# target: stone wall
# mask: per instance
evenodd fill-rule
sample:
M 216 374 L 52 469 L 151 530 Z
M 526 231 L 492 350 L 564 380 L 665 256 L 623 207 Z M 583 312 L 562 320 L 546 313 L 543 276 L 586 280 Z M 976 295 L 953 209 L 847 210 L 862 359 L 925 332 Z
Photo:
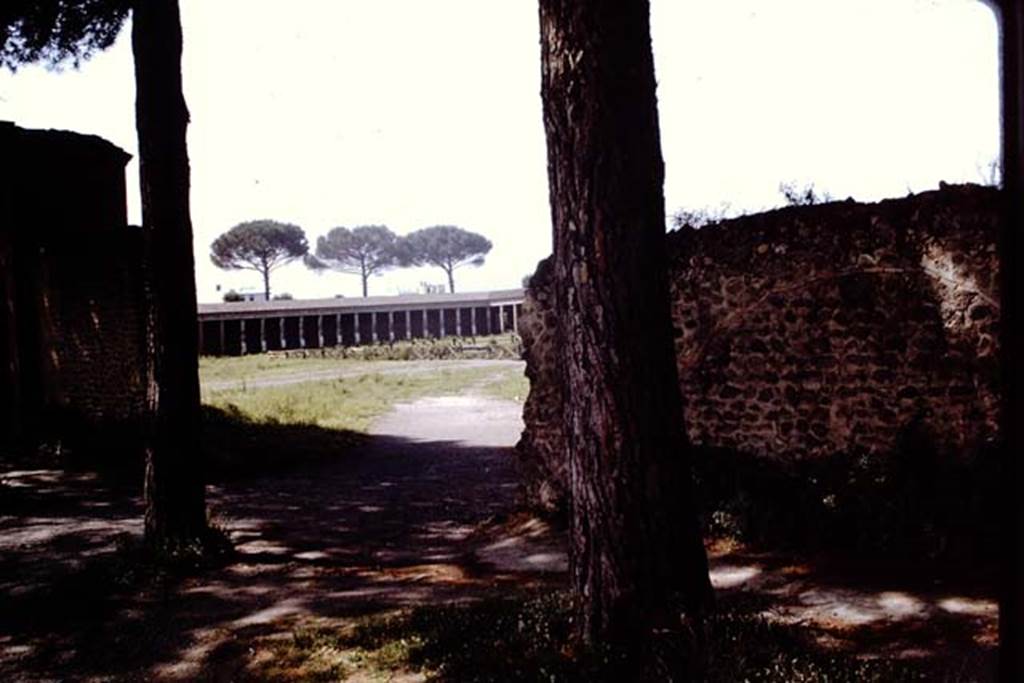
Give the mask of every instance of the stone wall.
M 44 334 L 54 361 L 50 392 L 46 402 L 50 409 L 96 424 L 136 424 L 146 411 L 145 270 L 143 264 L 143 232 L 140 227 L 125 227 L 92 233 L 89 243 L 67 244 L 49 251 L 43 267 L 48 281 L 44 290 L 48 312 Z
M 520 478 L 528 504 L 536 508 L 556 511 L 564 503 L 568 461 L 563 455 L 560 407 L 562 403 L 561 380 L 557 373 L 558 365 L 553 292 L 549 285 L 553 272 L 553 261 L 549 258 L 541 261 L 528 286 L 518 325 L 530 388 L 524 407 L 523 416 L 525 427 L 516 449 Z
M 61 131 L 27 130 L 0 121 L 0 149 L 5 159 L 3 181 L 0 185 L 0 397 L 0 440 L 29 445 L 54 437 L 101 444 L 106 454 L 112 442 L 127 443 L 146 410 L 145 355 L 145 256 L 143 229 L 126 225 L 124 167 L 130 156 L 108 142 L 96 137 Z
M 686 406 L 686 429 L 694 444 L 735 450 L 758 456 L 795 459 L 856 452 L 880 457 L 897 449 L 908 431 L 925 432 L 943 455 L 966 457 L 992 439 L 996 433 L 998 309 L 997 264 L 998 191 L 988 187 L 943 185 L 940 190 L 868 205 L 850 201 L 779 209 L 698 229 L 683 229 L 667 235 L 680 381 Z M 524 411 L 526 428 L 518 449 L 528 502 L 549 509 L 562 504 L 564 453 L 559 426 L 561 396 L 555 355 L 553 302 L 549 294 L 550 269 L 543 262 L 534 277 L 520 323 L 532 389 Z

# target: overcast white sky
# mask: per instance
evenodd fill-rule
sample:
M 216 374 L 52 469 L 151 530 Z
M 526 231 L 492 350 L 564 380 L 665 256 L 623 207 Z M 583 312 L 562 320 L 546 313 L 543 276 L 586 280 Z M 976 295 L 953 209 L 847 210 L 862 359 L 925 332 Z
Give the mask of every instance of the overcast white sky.
M 528 0 L 182 0 L 185 93 L 192 115 L 189 138 L 199 301 L 220 300 L 216 288 L 259 288 L 259 276 L 249 271 L 222 272 L 209 263 L 209 244 L 222 232 L 245 219 L 272 218 L 303 226 L 311 242 L 335 225 L 386 224 L 400 234 L 433 224 L 454 224 L 487 235 L 495 245 L 484 267 L 459 271 L 455 282 L 462 291 L 515 287 L 551 249 L 545 150 L 539 91 L 539 53 L 536 3 Z M 869 200 L 935 188 L 939 181 L 980 181 L 982 168 L 999 155 L 998 29 L 991 11 L 976 0 L 729 0 L 652 0 L 652 20 L 666 173 L 666 211 L 730 203 L 734 209 L 760 209 L 780 204 L 779 182 L 811 183 L 837 197 Z M 98 134 L 135 154 L 133 70 L 128 30 L 112 49 L 75 69 L 55 73 L 36 66 L 0 75 L 0 117 L 26 127 L 67 129 Z M 272 286 L 300 297 L 359 294 L 359 277 L 332 273 L 318 276 L 295 263 L 275 273 Z M 445 280 L 440 270 L 396 271 L 370 281 L 371 294 L 390 294 Z M 138 223 L 137 165 L 128 166 L 129 218 Z

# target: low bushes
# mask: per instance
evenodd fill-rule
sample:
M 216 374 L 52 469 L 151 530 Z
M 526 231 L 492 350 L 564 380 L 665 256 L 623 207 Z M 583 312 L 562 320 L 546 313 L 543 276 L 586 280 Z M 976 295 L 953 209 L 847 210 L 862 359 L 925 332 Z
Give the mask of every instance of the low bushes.
M 939 454 L 918 440 L 908 439 L 899 451 L 889 456 L 848 453 L 825 459 L 782 462 L 719 449 L 696 449 L 694 465 L 697 493 L 709 536 L 731 536 L 745 541 L 809 551 L 822 550 L 879 555 L 892 560 L 937 559 L 994 560 L 999 545 L 998 458 L 994 448 L 965 458 Z
M 522 345 L 519 336 L 514 334 L 475 337 L 450 337 L 439 339 L 415 339 L 407 341 L 381 342 L 359 346 L 312 349 L 301 349 L 271 352 L 271 354 L 287 357 L 311 357 L 342 358 L 360 360 L 438 360 L 461 359 L 500 359 L 517 360 L 522 357 Z

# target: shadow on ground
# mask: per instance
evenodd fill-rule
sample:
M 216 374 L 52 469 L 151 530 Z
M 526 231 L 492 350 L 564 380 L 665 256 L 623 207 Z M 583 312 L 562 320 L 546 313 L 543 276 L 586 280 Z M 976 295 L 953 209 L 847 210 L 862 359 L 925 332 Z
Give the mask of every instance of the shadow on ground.
M 247 655 L 246 643 L 265 635 L 287 632 L 299 620 L 341 620 L 412 605 L 499 595 L 511 585 L 528 587 L 557 579 L 559 566 L 544 548 L 531 563 L 529 543 L 519 545 L 520 566 L 506 561 L 500 569 L 479 559 L 473 548 L 496 541 L 473 533 L 513 512 L 516 486 L 509 448 L 471 446 L 451 441 L 417 441 L 381 436 L 358 439 L 314 427 L 267 425 L 243 435 L 267 454 L 269 444 L 290 455 L 274 475 L 267 474 L 274 458 L 256 463 L 262 475 L 226 480 L 211 487 L 209 496 L 214 521 L 230 534 L 238 553 L 229 565 L 189 577 L 141 569 L 130 554 L 141 532 L 141 501 L 93 475 L 46 470 L 4 471 L 0 515 L 0 674 L 6 679 L 86 676 L 147 677 L 232 677 Z M 234 455 L 251 451 L 250 445 L 239 441 Z M 304 456 L 289 462 L 297 448 Z
M 170 573 L 147 563 L 138 553 L 142 511 L 137 489 L 89 473 L 5 468 L 0 475 L 0 677 L 5 680 L 100 678 L 132 679 L 233 680 L 261 671 L 278 643 L 302 640 L 298 633 L 346 633 L 365 618 L 412 606 L 422 611 L 395 632 L 411 636 L 420 623 L 430 626 L 438 653 L 454 642 L 475 642 L 465 632 L 466 624 L 482 633 L 488 619 L 458 616 L 459 606 L 482 599 L 484 606 L 517 595 L 550 594 L 565 587 L 564 538 L 550 527 L 515 513 L 516 480 L 510 448 L 434 438 L 366 437 L 309 426 L 248 423 L 228 414 L 207 415 L 209 458 L 228 453 L 208 494 L 215 522 L 230 534 L 238 552 L 228 564 L 191 575 Z M 711 547 L 711 568 L 723 615 L 716 624 L 723 638 L 760 638 L 778 625 L 797 628 L 810 638 L 822 659 L 833 655 L 892 656 L 927 661 L 930 670 L 950 674 L 936 680 L 987 680 L 992 669 L 996 620 L 996 604 L 976 585 L 944 582 L 940 568 L 921 564 L 912 572 L 842 566 L 753 551 L 743 546 Z M 784 656 L 789 637 L 771 632 L 777 646 L 765 666 Z M 773 626 L 736 625 L 731 615 L 770 620 Z M 425 618 L 421 608 L 445 605 Z M 481 615 L 507 613 L 488 606 Z M 390 419 L 401 421 L 406 413 L 398 409 Z
M 914 573 L 903 567 L 876 561 L 853 564 L 824 557 L 802 558 L 727 545 L 710 548 L 710 569 L 721 612 L 758 615 L 779 626 L 799 627 L 810 640 L 827 653 L 871 658 L 890 658 L 920 662 L 931 674 L 928 680 L 959 681 L 994 680 L 995 655 L 998 644 L 998 607 L 990 584 L 982 580 L 969 580 L 960 575 L 950 579 L 942 567 L 920 564 Z

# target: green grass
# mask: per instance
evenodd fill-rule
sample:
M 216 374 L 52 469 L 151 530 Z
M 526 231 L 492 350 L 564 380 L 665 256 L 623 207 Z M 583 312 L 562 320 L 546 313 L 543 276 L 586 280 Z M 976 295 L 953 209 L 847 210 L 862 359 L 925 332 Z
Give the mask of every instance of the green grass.
M 524 402 L 529 391 L 529 381 L 521 368 L 508 368 L 494 373 L 494 376 L 479 386 L 479 392 L 485 396 L 520 403 Z
M 284 376 L 301 372 L 313 372 L 338 368 L 341 362 L 338 358 L 290 357 L 280 354 L 273 353 L 234 357 L 201 357 L 199 363 L 199 372 L 202 383 L 214 381 L 241 381 L 257 378 L 272 378 L 276 376 Z
M 226 410 L 205 404 L 202 409 L 203 430 L 202 447 L 206 473 L 214 481 L 277 472 L 332 458 L 343 458 L 366 442 L 366 435 L 352 430 L 323 428 L 313 425 L 282 423 L 272 419 L 256 420 L 232 406 Z
M 396 404 L 424 397 L 474 393 L 512 400 L 525 398 L 526 381 L 519 367 L 461 367 L 441 361 L 425 361 L 408 365 L 391 361 L 366 361 L 332 358 L 310 358 L 265 355 L 236 358 L 205 358 L 200 366 L 203 389 L 204 458 L 211 478 L 219 479 L 263 473 L 301 465 L 306 462 L 341 457 L 366 441 L 365 433 L 376 418 L 388 412 Z M 347 377 L 304 381 L 273 386 L 252 386 L 253 381 L 313 373 L 327 369 L 341 369 Z M 210 382 L 229 382 L 227 389 L 208 389 Z M 409 372 L 391 372 L 408 367 Z
M 257 388 L 241 388 L 204 392 L 204 404 L 241 415 L 257 423 L 295 424 L 342 430 L 365 431 L 375 418 L 387 412 L 395 403 L 413 400 L 420 397 L 458 394 L 470 387 L 487 381 L 496 372 L 490 368 L 438 368 L 436 372 L 408 374 L 384 374 L 376 372 L 350 377 Z

